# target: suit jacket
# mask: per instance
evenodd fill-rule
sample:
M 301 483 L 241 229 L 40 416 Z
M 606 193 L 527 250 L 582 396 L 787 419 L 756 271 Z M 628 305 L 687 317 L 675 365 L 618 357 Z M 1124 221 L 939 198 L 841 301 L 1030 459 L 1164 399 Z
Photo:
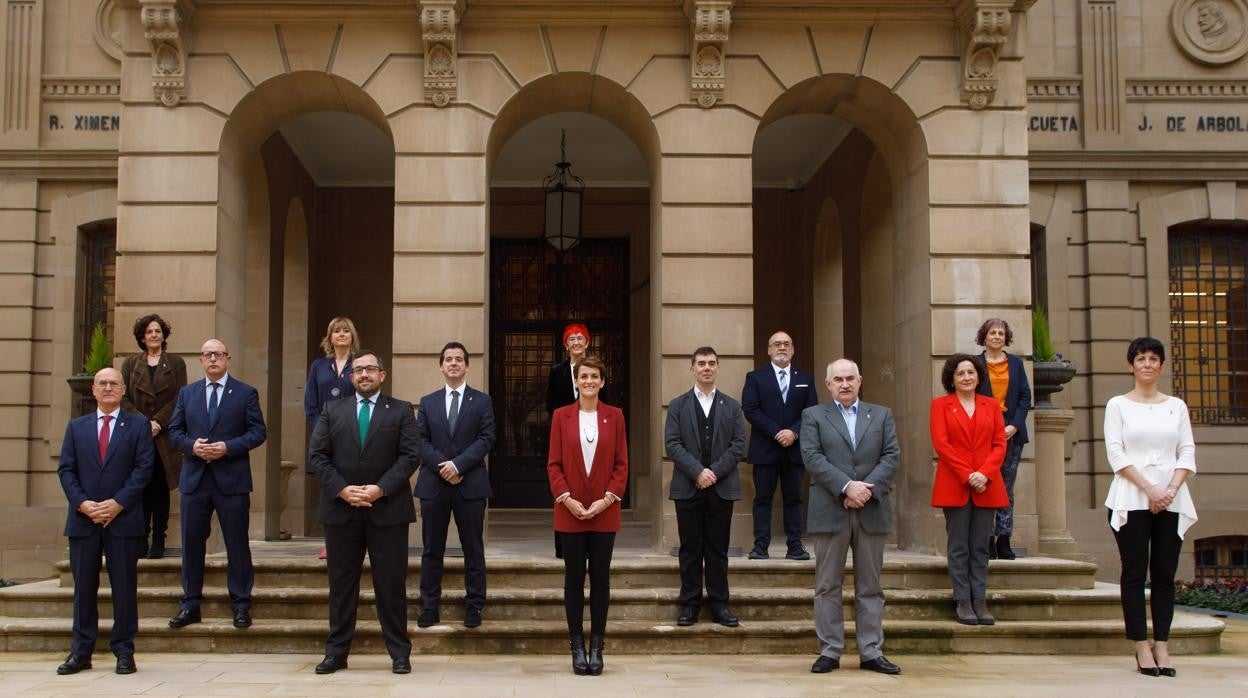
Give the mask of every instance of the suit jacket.
M 68 424 L 63 438 L 58 469 L 58 475 L 70 507 L 63 535 L 72 538 L 89 536 L 101 527 L 77 510 L 81 503 L 88 500 L 99 502 L 114 499 L 124 508 L 108 526 L 112 534 L 125 537 L 140 537 L 145 535 L 145 519 L 142 504 L 142 493 L 153 473 L 154 448 L 148 419 L 143 414 L 122 410 L 110 426 L 110 439 L 104 462 L 99 457 L 96 412 L 73 419 Z
M 997 401 L 993 397 L 976 394 L 974 416 L 968 417 L 955 392 L 932 399 L 930 417 L 931 439 L 938 458 L 933 483 L 931 505 L 935 507 L 962 507 L 970 497 L 976 506 L 992 508 L 1008 506 L 1009 500 L 1000 472 L 1005 453 L 1006 445 L 1002 415 Z M 979 471 L 988 477 L 988 485 L 984 493 L 974 493 L 967 483 L 970 473 Z
M 669 401 L 664 431 L 667 456 L 673 461 L 674 469 L 669 489 L 669 498 L 675 500 L 691 499 L 697 493 L 696 479 L 703 470 L 701 440 L 698 425 L 698 415 L 702 409 L 695 392 L 691 389 Z M 718 479 L 713 488 L 722 499 L 735 501 L 742 498 L 738 466 L 745 449 L 745 424 L 740 403 L 717 389 L 715 396 L 714 420 L 711 447 L 711 469 Z
M 1005 397 L 1006 410 L 1003 414 L 1004 424 L 1016 426 L 1017 432 L 1013 438 L 1020 439 L 1019 444 L 1026 444 L 1029 440 L 1026 418 L 1031 407 L 1032 393 L 1023 362 L 1019 357 L 1007 353 L 1009 381 Z M 991 397 L 993 396 L 991 383 L 986 376 L 980 382 L 977 389 L 978 393 Z M 980 358 L 987 362 L 986 352 L 980 354 Z
M 891 412 L 887 407 L 859 401 L 855 430 L 855 441 L 851 441 L 845 421 L 834 400 L 807 409 L 802 413 L 801 448 L 804 464 L 812 479 L 809 496 L 807 529 L 811 533 L 835 533 L 844 530 L 850 519 L 843 503 L 843 490 L 853 480 L 872 484 L 871 499 L 858 512 L 859 523 L 867 533 L 886 534 L 892 530 L 891 497 L 892 482 L 899 464 L 900 448 Z
M 495 440 L 495 426 L 492 402 L 488 395 L 465 384 L 461 396 L 459 413 L 454 433 L 450 432 L 446 412 L 445 387 L 422 397 L 416 423 L 419 436 L 420 470 L 413 493 L 416 498 L 436 498 L 444 488 L 458 487 L 462 496 L 468 499 L 480 499 L 492 496 L 486 460 Z M 457 485 L 451 485 L 440 476 L 438 464 L 451 459 L 463 480 Z
M 741 404 L 745 417 L 752 427 L 746 459 L 752 464 L 802 463 L 800 433 L 803 410 L 818 404 L 817 386 L 812 375 L 790 364 L 788 399 L 783 401 L 773 366 L 769 364 L 748 373 L 743 387 Z M 799 436 L 799 441 L 786 448 L 775 441 L 775 435 L 783 429 L 789 429 Z
M 612 492 L 622 500 L 628 481 L 628 444 L 622 410 L 599 401 L 598 405 L 599 439 L 590 471 L 587 475 L 580 440 L 579 403 L 558 408 L 552 417 L 547 470 L 552 496 L 556 498 L 566 492 L 586 506 Z M 563 504 L 556 502 L 554 506 L 554 525 L 557 532 L 618 532 L 621 525 L 620 502 L 615 503 L 590 521 L 582 521 L 573 517 Z
M 319 522 L 326 525 L 344 525 L 355 517 L 365 517 L 378 526 L 391 526 L 410 523 L 416 520 L 414 504 L 408 493 L 410 477 L 415 472 L 420 456 L 415 416 L 412 404 L 380 393 L 376 394 L 367 435 L 362 445 L 360 440 L 355 392 L 342 399 L 337 399 L 325 404 L 314 428 L 309 445 L 309 463 L 319 480 L 321 491 L 317 513 Z M 378 484 L 384 494 L 368 508 L 354 508 L 338 496 L 344 486 Z
M 560 407 L 575 403 L 578 397 L 573 385 L 570 360 L 566 360 L 552 367 L 548 380 L 546 403 L 547 412 L 551 414 Z M 600 402 L 610 402 L 610 393 L 605 385 L 600 388 L 598 396 Z
M 214 421 L 210 423 L 207 414 L 206 382 L 201 378 L 181 389 L 170 423 L 169 434 L 175 446 L 184 456 L 179 488 L 184 493 L 195 493 L 206 469 L 211 468 L 216 483 L 225 494 L 242 494 L 252 491 L 252 481 L 249 452 L 265 442 L 267 434 L 256 389 L 230 375 L 221 391 Z M 227 448 L 226 456 L 210 463 L 193 454 L 193 445 L 197 438 L 205 438 L 210 442 L 223 441 Z
M 122 402 L 122 409 L 139 413 L 160 424 L 161 430 L 154 439 L 154 445 L 163 467 L 165 480 L 169 490 L 178 486 L 183 458 L 169 437 L 168 429 L 177 398 L 179 390 L 187 384 L 187 374 L 185 362 L 181 357 L 163 352 L 154 373 L 150 373 L 147 365 L 146 354 L 142 352 L 128 356 L 123 363 L 121 371 L 127 389 Z

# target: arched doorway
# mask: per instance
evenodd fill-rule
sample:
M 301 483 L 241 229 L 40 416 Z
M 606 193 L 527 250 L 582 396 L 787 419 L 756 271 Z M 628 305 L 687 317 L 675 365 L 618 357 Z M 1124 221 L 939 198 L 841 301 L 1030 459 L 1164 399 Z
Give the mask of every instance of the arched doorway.
M 233 109 L 221 139 L 217 228 L 218 332 L 234 341 L 232 372 L 260 388 L 269 435 L 262 454 L 253 454 L 256 486 L 253 509 L 262 507 L 263 517 L 253 518 L 253 533 L 266 539 L 319 533 L 313 516 L 318 493 L 310 476 L 303 476 L 307 435 L 303 403 L 307 367 L 312 359 L 323 354 L 319 346 L 330 317 L 351 316 L 364 342 L 387 361 L 391 355 L 393 282 L 394 146 L 388 123 L 374 102 L 358 87 L 339 77 L 313 71 L 284 74 L 261 84 Z

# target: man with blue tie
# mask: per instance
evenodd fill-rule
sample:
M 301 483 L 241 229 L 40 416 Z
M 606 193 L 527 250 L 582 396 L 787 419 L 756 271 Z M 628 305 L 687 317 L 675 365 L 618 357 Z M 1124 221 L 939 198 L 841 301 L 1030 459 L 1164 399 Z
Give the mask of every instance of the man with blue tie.
M 485 460 L 496 438 L 491 397 L 465 384 L 470 360 L 467 350 L 461 342 L 452 341 L 445 345 L 439 356 L 439 368 L 446 381 L 445 386 L 421 398 L 417 419 L 422 463 L 414 491 L 421 504 L 423 549 L 420 586 L 422 609 L 417 622 L 418 628 L 432 627 L 440 622 L 439 607 L 441 595 L 443 562 L 450 520 L 454 517 L 464 554 L 466 596 L 464 626 L 472 628 L 481 624 L 486 592 L 486 576 L 484 556 L 484 522 L 487 500 L 492 494 Z
M 369 558 L 378 618 L 386 647 L 392 657 L 392 673 L 410 674 L 411 641 L 407 634 L 407 607 L 406 588 L 409 524 L 417 518 L 408 487 L 421 455 L 412 404 L 379 392 L 386 376 L 381 359 L 372 351 L 363 349 L 350 357 L 353 397 L 329 402 L 322 408 L 310 439 L 309 462 L 321 485 L 318 519 L 325 527 L 330 627 L 324 660 L 315 667 L 316 674 L 330 674 L 345 668 L 355 632 L 360 584 L 365 552 Z
M 752 427 L 746 459 L 753 467 L 755 494 L 753 505 L 754 543 L 748 559 L 768 559 L 771 539 L 772 502 L 778 483 L 782 491 L 782 518 L 787 546 L 786 558 L 793 560 L 809 560 L 810 556 L 802 544 L 802 487 L 804 470 L 799 442 L 802 411 L 818 403 L 817 389 L 812 375 L 791 365 L 796 348 L 789 334 L 779 330 L 769 338 L 767 348 L 770 363 L 747 374 L 741 404 L 745 417 Z
M 74 580 L 73 615 L 73 641 L 68 659 L 56 669 L 61 676 L 92 668 L 91 659 L 98 634 L 98 593 L 102 555 L 106 559 L 112 597 L 114 619 L 109 646 L 116 657 L 116 674 L 135 673 L 134 639 L 138 629 L 137 590 L 137 561 L 144 548 L 146 529 L 141 497 L 153 471 L 154 449 L 147 418 L 140 414 L 121 411 L 120 404 L 126 389 L 119 371 L 106 367 L 95 374 L 92 391 L 98 406 L 95 412 L 70 421 L 62 441 L 58 474 L 70 507 L 64 533 L 69 539 L 71 572 Z
M 250 498 L 252 482 L 249 452 L 265 442 L 266 430 L 256 389 L 227 374 L 231 357 L 225 344 L 217 339 L 209 339 L 201 346 L 200 359 L 206 378 L 181 388 L 168 428 L 174 447 L 185 456 L 180 479 L 183 551 L 182 570 L 183 595 L 178 613 L 168 623 L 173 629 L 200 622 L 205 555 L 214 510 L 218 516 L 227 554 L 227 585 L 236 629 L 251 626 L 251 593 L 254 580 L 248 534 Z

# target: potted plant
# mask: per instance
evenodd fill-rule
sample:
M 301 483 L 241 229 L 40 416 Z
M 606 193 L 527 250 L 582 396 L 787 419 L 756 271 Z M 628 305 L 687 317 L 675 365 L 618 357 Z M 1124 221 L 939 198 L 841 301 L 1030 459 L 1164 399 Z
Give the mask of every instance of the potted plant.
M 68 377 L 67 381 L 72 390 L 79 398 L 79 409 L 82 414 L 94 408 L 94 401 L 91 390 L 95 373 L 104 368 L 111 366 L 113 357 L 103 323 L 97 323 L 93 329 L 88 353 L 84 360 L 83 371 Z
M 1031 357 L 1033 364 L 1033 385 L 1035 396 L 1035 407 L 1040 408 L 1054 408 L 1051 398 L 1052 394 L 1062 391 L 1065 384 L 1072 380 L 1076 373 L 1074 364 L 1057 353 L 1052 343 L 1049 323 L 1046 312 L 1038 306 L 1033 309 L 1033 353 Z

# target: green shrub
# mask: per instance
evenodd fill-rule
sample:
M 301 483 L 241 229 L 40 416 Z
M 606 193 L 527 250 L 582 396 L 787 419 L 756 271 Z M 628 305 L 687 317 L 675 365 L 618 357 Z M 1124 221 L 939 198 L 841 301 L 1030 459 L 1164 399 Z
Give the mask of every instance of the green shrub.
M 1248 614 L 1248 581 L 1240 580 L 1227 580 L 1220 582 L 1184 582 L 1180 581 L 1176 583 L 1176 603 L 1183 605 L 1242 614 Z
M 1050 327 L 1047 315 L 1043 308 L 1036 306 L 1033 310 L 1033 348 L 1032 361 L 1056 361 L 1058 356 L 1051 340 Z
M 111 347 L 106 335 L 105 328 L 102 323 L 97 323 L 92 332 L 89 352 L 84 361 L 84 372 L 89 375 L 93 375 L 102 369 L 112 366 L 112 356 Z

